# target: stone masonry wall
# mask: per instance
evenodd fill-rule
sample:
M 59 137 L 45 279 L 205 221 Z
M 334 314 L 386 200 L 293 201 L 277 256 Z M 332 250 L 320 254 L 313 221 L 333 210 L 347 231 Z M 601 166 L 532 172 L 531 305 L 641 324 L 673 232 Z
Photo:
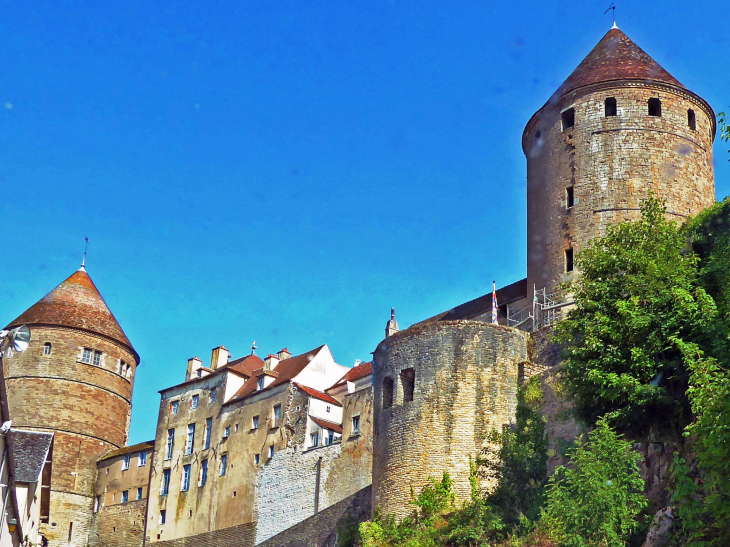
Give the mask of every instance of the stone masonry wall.
M 534 115 L 523 133 L 523 148 L 527 157 L 528 253 L 528 287 L 552 288 L 565 279 L 565 249 L 572 247 L 575 254 L 584 249 L 589 240 L 605 231 L 607 226 L 620 220 L 637 218 L 639 205 L 651 192 L 666 202 L 670 217 L 681 221 L 688 215 L 694 215 L 715 202 L 712 146 L 714 122 L 710 108 L 694 94 L 671 86 L 637 82 L 611 82 L 583 88 L 544 107 Z M 563 130 L 560 112 L 572 107 L 575 113 L 575 126 Z M 649 98 L 661 99 L 661 117 L 647 115 Z M 610 97 L 617 99 L 617 116 L 605 116 L 604 100 Z M 575 206 L 568 208 L 566 202 L 567 187 L 573 187 Z M 688 109 L 695 110 L 696 131 L 688 126 Z
M 41 526 L 41 532 L 49 541 L 50 546 L 85 546 L 91 518 L 97 461 L 102 455 L 127 443 L 134 375 L 127 378 L 117 373 L 117 363 L 124 361 L 136 367 L 136 361 L 129 349 L 104 337 L 73 329 L 39 326 L 34 326 L 29 349 L 4 360 L 9 407 L 15 425 L 20 428 L 55 431 L 51 484 L 50 522 Z M 101 351 L 104 355 L 100 366 L 79 362 L 79 354 L 83 346 Z M 51 355 L 44 355 L 43 344 L 51 342 Z
M 489 432 L 513 421 L 516 407 L 516 394 L 520 364 L 527 361 L 528 334 L 517 330 L 482 322 L 462 320 L 422 323 L 393 335 L 380 343 L 374 354 L 373 508 L 402 517 L 413 511 L 409 503 L 411 487 L 417 492 L 428 483 L 429 476 L 439 479 L 446 470 L 453 480 L 456 499 L 461 502 L 470 496 L 469 460 L 486 448 L 486 439 Z M 413 401 L 404 401 L 400 372 L 408 367 L 416 371 Z M 390 408 L 383 409 L 383 384 L 386 377 L 392 379 L 396 384 L 394 405 Z
M 90 527 L 88 547 L 142 547 L 144 538 L 144 522 L 147 503 L 145 497 L 141 500 L 105 507 L 93 515 Z

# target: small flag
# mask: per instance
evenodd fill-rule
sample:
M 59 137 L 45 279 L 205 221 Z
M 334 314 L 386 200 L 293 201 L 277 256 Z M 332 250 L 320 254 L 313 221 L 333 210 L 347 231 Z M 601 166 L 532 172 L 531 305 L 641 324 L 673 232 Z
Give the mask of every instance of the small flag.
M 498 325 L 498 310 L 496 290 L 496 282 L 493 281 L 492 305 L 492 324 Z

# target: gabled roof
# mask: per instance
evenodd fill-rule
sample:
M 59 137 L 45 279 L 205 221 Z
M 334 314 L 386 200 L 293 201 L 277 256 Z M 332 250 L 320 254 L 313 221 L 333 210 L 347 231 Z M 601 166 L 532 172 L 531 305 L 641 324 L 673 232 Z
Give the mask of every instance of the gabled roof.
M 332 386 L 326 391 L 344 385 L 348 382 L 353 382 L 372 374 L 373 370 L 372 362 L 368 362 L 364 363 L 361 363 L 353 367 L 339 380 Z
M 15 478 L 16 482 L 28 483 L 34 483 L 39 481 L 53 438 L 53 433 L 28 431 L 12 429 L 10 433 L 12 437 L 12 444 L 13 457 L 15 464 Z
M 342 406 L 342 404 L 338 401 L 329 395 L 312 388 L 300 384 L 295 382 L 296 386 L 310 396 L 323 401 L 333 404 L 337 406 Z
M 170 387 L 159 390 L 160 394 L 180 387 L 198 382 L 203 382 L 208 380 L 214 376 L 224 372 L 232 372 L 250 379 L 253 371 L 262 367 L 264 363 L 257 355 L 249 355 L 248 356 L 232 361 L 214 370 L 201 367 L 211 371 L 208 375 L 188 380 Z
M 154 440 L 140 443 L 130 446 L 122 447 L 107 454 L 98 460 L 103 461 L 126 454 L 131 453 L 152 449 L 154 448 Z
M 241 358 L 233 360 L 227 363 L 225 367 L 235 370 L 249 377 L 253 376 L 253 372 L 264 367 L 264 361 L 256 355 L 252 354 Z
M 311 419 L 319 426 L 324 429 L 328 429 L 340 434 L 342 434 L 342 425 L 336 423 L 330 422 L 317 418 L 310 416 Z
M 139 357 L 85 269 L 82 268 L 75 272 L 49 293 L 9 324 L 8 328 L 25 324 L 30 326 L 35 325 L 49 325 L 75 328 L 99 334 L 117 341 L 128 347 L 134 354 L 139 363 Z
M 259 391 L 265 391 L 274 387 L 290 381 L 298 375 L 315 357 L 325 346 L 325 344 L 306 353 L 280 361 L 274 370 L 278 375 L 267 387 Z M 257 381 L 255 377 L 250 377 L 233 397 L 231 401 L 245 397 L 257 391 Z
M 559 98 L 571 91 L 587 85 L 614 80 L 639 80 L 660 82 L 683 88 L 682 84 L 672 76 L 618 28 L 611 28 L 558 89 L 554 94 L 552 100 Z

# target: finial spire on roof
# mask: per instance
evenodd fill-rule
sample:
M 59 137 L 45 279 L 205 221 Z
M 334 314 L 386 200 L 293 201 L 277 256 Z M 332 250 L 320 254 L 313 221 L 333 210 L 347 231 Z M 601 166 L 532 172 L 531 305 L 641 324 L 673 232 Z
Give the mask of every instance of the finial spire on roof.
M 395 319 L 395 315 L 394 306 L 391 309 L 391 319 L 387 322 L 385 331 L 386 333 L 386 338 L 398 332 L 399 330 L 397 321 Z
M 618 28 L 616 24 L 615 13 L 616 7 L 614 2 L 611 2 L 611 4 L 608 9 L 604 12 L 604 16 L 610 9 L 613 13 L 613 24 L 612 29 L 618 29 Z
M 255 340 L 254 340 L 251 347 L 251 355 L 255 355 L 255 350 L 256 352 L 257 346 Z
M 87 253 L 88 245 L 88 237 L 85 237 L 85 248 L 81 266 L 78 271 L 85 271 L 85 261 Z

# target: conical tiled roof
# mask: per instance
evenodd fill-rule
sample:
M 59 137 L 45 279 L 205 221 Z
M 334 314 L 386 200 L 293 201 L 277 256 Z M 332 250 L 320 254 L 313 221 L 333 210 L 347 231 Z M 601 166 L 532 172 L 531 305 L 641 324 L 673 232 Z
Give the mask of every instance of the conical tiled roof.
M 137 356 L 130 342 L 110 310 L 85 269 L 82 267 L 12 322 L 9 327 L 25 324 L 30 326 L 34 325 L 49 325 L 76 328 L 100 334 L 113 339 L 127 346 Z
M 618 28 L 612 28 L 606 34 L 557 90 L 551 99 L 555 100 L 573 90 L 587 85 L 614 80 L 640 80 L 666 83 L 683 88 L 682 84 L 672 76 Z

